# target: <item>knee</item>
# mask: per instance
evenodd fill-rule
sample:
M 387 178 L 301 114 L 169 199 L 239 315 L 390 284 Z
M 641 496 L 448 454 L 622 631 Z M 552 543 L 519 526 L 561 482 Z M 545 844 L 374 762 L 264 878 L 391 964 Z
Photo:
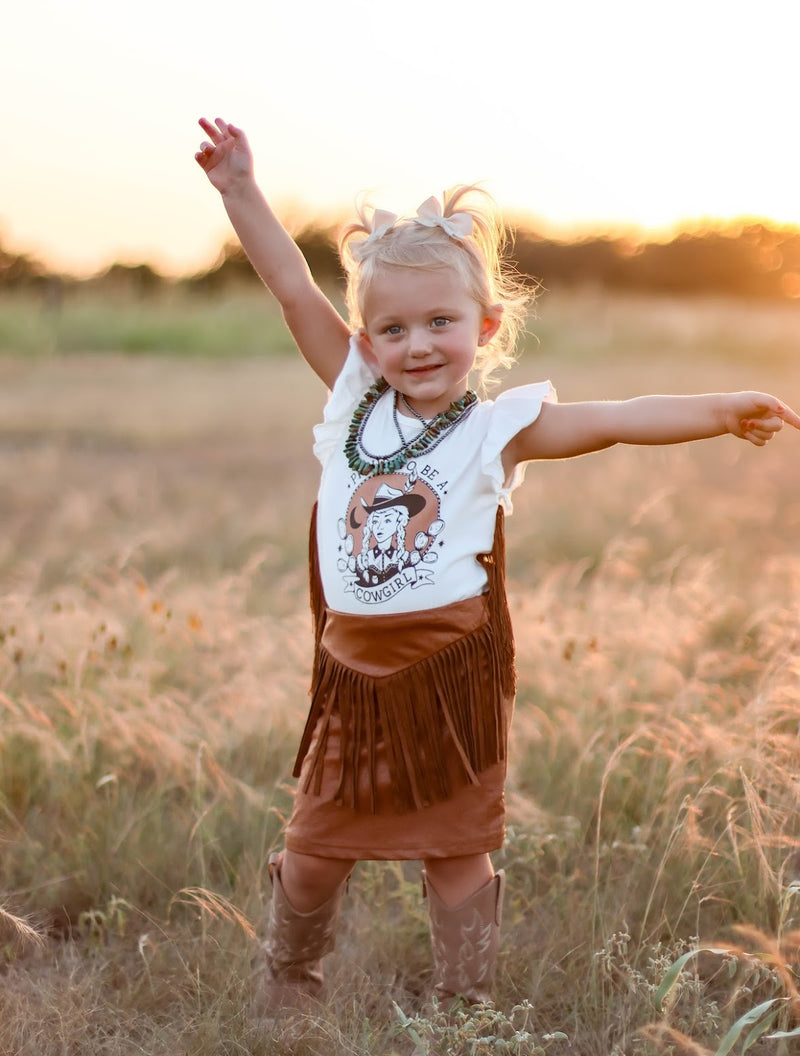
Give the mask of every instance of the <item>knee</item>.
M 355 865 L 355 861 L 340 859 L 332 859 L 296 853 L 286 850 L 279 864 L 281 881 L 286 897 L 299 912 L 309 912 L 317 908 L 329 899 L 345 881 Z

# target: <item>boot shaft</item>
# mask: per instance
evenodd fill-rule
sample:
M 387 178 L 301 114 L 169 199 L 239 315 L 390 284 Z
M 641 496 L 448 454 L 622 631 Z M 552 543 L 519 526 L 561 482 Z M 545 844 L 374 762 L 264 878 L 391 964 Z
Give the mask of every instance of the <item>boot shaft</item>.
M 279 856 L 271 856 L 269 865 L 272 893 L 265 937 L 254 961 L 255 977 L 255 1002 L 261 1011 L 274 1011 L 281 1007 L 297 1007 L 318 996 L 323 984 L 322 958 L 333 949 L 344 889 L 344 884 L 324 903 L 313 911 L 304 913 L 296 910 L 287 897 L 281 882 Z
M 458 906 L 450 907 L 444 904 L 423 871 L 423 883 L 428 903 L 434 967 L 434 995 L 441 1005 L 460 998 L 469 1003 L 484 1003 L 489 1001 L 499 943 L 505 878 L 501 869 L 489 882 Z

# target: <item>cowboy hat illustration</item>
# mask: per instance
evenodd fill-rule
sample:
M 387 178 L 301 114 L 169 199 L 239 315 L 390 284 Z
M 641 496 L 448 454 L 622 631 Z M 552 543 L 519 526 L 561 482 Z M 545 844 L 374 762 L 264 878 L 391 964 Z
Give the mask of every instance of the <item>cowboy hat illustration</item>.
M 371 503 L 367 503 L 362 496 L 360 500 L 362 506 L 368 515 L 372 513 L 381 511 L 400 506 L 405 507 L 410 518 L 421 512 L 426 504 L 426 498 L 422 495 L 415 493 L 406 493 L 383 482 L 378 488 Z M 350 523 L 353 528 L 359 527 L 354 508 L 350 515 Z

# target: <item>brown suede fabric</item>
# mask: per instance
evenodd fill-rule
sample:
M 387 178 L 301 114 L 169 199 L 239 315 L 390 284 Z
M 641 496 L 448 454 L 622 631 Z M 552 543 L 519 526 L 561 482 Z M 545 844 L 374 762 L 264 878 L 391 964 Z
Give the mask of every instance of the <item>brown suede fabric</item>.
M 513 644 L 503 582 L 504 565 L 502 519 L 499 512 L 493 552 L 477 556 L 488 572 L 488 593 L 443 607 L 411 613 L 364 617 L 333 612 L 325 608 L 312 544 L 311 580 L 317 639 L 311 709 L 295 766 L 299 786 L 285 842 L 292 851 L 330 857 L 391 860 L 458 856 L 499 848 L 504 835 L 504 791 L 507 739 L 514 693 Z

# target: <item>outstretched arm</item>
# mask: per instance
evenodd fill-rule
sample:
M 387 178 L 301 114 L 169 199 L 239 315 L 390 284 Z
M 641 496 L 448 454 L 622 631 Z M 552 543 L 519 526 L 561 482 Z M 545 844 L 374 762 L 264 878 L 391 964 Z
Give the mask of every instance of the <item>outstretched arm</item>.
M 648 445 L 672 444 L 712 437 L 729 433 L 761 447 L 780 430 L 785 422 L 800 430 L 800 416 L 771 395 L 755 392 L 679 396 L 644 396 L 625 401 L 564 404 L 545 403 L 537 420 L 514 437 L 504 450 L 504 464 L 508 470 L 521 461 L 565 458 L 603 449 L 618 443 Z
M 194 156 L 214 187 L 220 192 L 226 211 L 247 255 L 261 279 L 279 301 L 287 324 L 304 358 L 328 387 L 332 386 L 346 358 L 349 336 L 347 325 L 314 281 L 304 257 L 294 241 L 276 217 L 255 183 L 252 154 L 244 132 L 219 118 L 213 123 L 203 118 L 199 124 L 208 137 Z

